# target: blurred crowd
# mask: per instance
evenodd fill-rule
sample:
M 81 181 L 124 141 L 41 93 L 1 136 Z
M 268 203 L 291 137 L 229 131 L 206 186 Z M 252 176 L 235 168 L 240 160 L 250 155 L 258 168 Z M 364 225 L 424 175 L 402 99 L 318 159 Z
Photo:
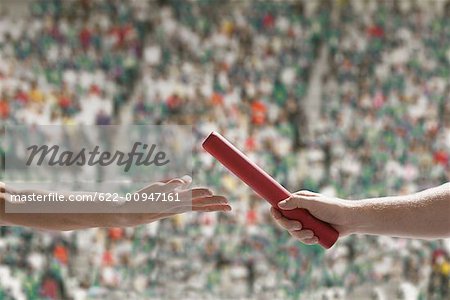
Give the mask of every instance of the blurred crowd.
M 0 117 L 19 124 L 110 124 L 117 115 L 134 84 L 138 70 L 138 63 L 142 56 L 142 42 L 148 27 L 140 9 L 140 1 L 129 3 L 102 1 L 29 1 L 30 16 L 26 18 L 17 18 L 4 12 L 0 21 L 0 51 L 1 55 L 0 68 Z
M 323 110 L 319 141 L 333 147 L 330 154 L 337 164 L 331 163 L 328 175 L 347 193 L 358 195 L 365 193 L 376 196 L 385 193 L 411 192 L 447 181 L 450 177 L 449 159 L 450 139 L 450 26 L 448 12 L 438 19 L 435 14 L 416 8 L 403 12 L 398 4 L 391 7 L 381 7 L 370 9 L 362 7 L 342 10 L 342 22 L 335 26 L 325 42 L 330 50 L 328 62 L 330 69 L 324 81 Z M 360 17 L 365 10 L 371 11 L 371 18 Z
M 115 124 L 127 122 L 138 124 L 192 124 L 197 146 L 210 130 L 217 130 L 238 145 L 256 162 L 290 190 L 307 189 L 350 199 L 409 193 L 450 181 L 450 2 L 434 1 L 427 5 L 406 1 L 393 2 L 359 1 L 286 1 L 225 2 L 209 0 L 193 1 L 78 1 L 31 1 L 29 19 L 20 19 L 4 16 L 0 20 L 0 121 L 12 124 Z M 123 298 L 171 298 L 347 299 L 447 299 L 450 295 L 450 244 L 445 241 L 426 241 L 351 235 L 330 250 L 297 244 L 272 223 L 266 204 L 198 147 L 194 151 L 196 185 L 207 185 L 230 198 L 234 209 L 232 213 L 203 214 L 191 213 L 139 228 L 96 229 L 58 234 L 7 227 L 0 228 L 0 299 Z M 326 69 L 317 86 L 312 86 L 314 74 L 319 67 Z

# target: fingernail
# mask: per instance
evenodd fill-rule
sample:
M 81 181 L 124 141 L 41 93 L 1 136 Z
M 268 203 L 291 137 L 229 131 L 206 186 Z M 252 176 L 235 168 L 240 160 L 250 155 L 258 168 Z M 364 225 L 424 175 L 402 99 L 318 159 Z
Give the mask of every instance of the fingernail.
M 225 211 L 230 211 L 233 209 L 229 206 L 226 206 L 225 209 Z

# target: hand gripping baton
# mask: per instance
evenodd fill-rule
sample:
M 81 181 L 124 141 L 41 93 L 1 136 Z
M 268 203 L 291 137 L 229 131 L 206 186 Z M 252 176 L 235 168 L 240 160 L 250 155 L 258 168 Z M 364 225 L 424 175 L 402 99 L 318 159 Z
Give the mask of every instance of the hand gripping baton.
M 331 225 L 312 216 L 307 210 L 299 208 L 292 210 L 280 210 L 277 204 L 281 201 L 291 196 L 290 192 L 277 182 L 263 170 L 258 166 L 247 158 L 243 153 L 221 135 L 213 131 L 204 141 L 202 145 L 204 149 L 208 152 L 250 187 L 258 194 L 281 212 L 286 218 L 300 221 L 304 229 L 311 229 L 318 238 L 320 245 L 328 249 L 337 241 L 339 234 Z

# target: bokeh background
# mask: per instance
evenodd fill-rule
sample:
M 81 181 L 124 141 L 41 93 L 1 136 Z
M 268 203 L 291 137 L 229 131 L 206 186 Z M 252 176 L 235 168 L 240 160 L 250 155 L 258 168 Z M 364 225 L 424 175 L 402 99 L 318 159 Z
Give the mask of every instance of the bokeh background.
M 200 141 L 212 130 L 220 131 L 290 190 L 306 189 L 350 199 L 410 193 L 450 181 L 450 0 L 279 1 L 85 0 L 1 0 L 0 5 L 0 124 L 186 124 L 193 125 L 197 145 L 194 150 L 194 184 L 209 186 L 228 197 L 234 209 L 231 213 L 200 214 L 192 213 L 137 228 L 95 229 L 75 232 L 51 233 L 13 227 L 0 227 L 0 299 L 246 299 L 449 299 L 449 241 L 427 241 L 371 236 L 351 236 L 343 239 L 330 250 L 298 244 L 276 226 L 268 215 L 268 206 L 200 149 Z

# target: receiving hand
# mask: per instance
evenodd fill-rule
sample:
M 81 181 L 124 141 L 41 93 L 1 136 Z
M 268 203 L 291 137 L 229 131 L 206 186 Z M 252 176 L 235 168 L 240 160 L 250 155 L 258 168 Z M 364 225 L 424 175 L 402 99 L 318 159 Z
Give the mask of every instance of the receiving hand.
M 175 178 L 166 182 L 156 182 L 136 192 L 141 195 L 145 193 L 149 194 L 154 193 L 166 193 L 175 192 L 180 194 L 180 205 L 171 210 L 157 213 L 131 213 L 127 212 L 129 207 L 126 202 L 117 206 L 117 213 L 46 213 L 42 214 L 36 213 L 5 213 L 5 204 L 8 194 L 16 193 L 36 193 L 36 191 L 18 192 L 8 191 L 4 184 L 0 182 L 0 225 L 19 226 L 25 226 L 39 229 L 50 230 L 72 230 L 99 227 L 126 227 L 149 223 L 181 213 L 192 211 L 204 212 L 223 211 L 230 211 L 231 209 L 226 198 L 222 196 L 214 195 L 212 191 L 206 188 L 186 188 L 192 182 L 189 176 L 181 178 Z M 45 194 L 46 192 L 41 191 L 37 193 Z

